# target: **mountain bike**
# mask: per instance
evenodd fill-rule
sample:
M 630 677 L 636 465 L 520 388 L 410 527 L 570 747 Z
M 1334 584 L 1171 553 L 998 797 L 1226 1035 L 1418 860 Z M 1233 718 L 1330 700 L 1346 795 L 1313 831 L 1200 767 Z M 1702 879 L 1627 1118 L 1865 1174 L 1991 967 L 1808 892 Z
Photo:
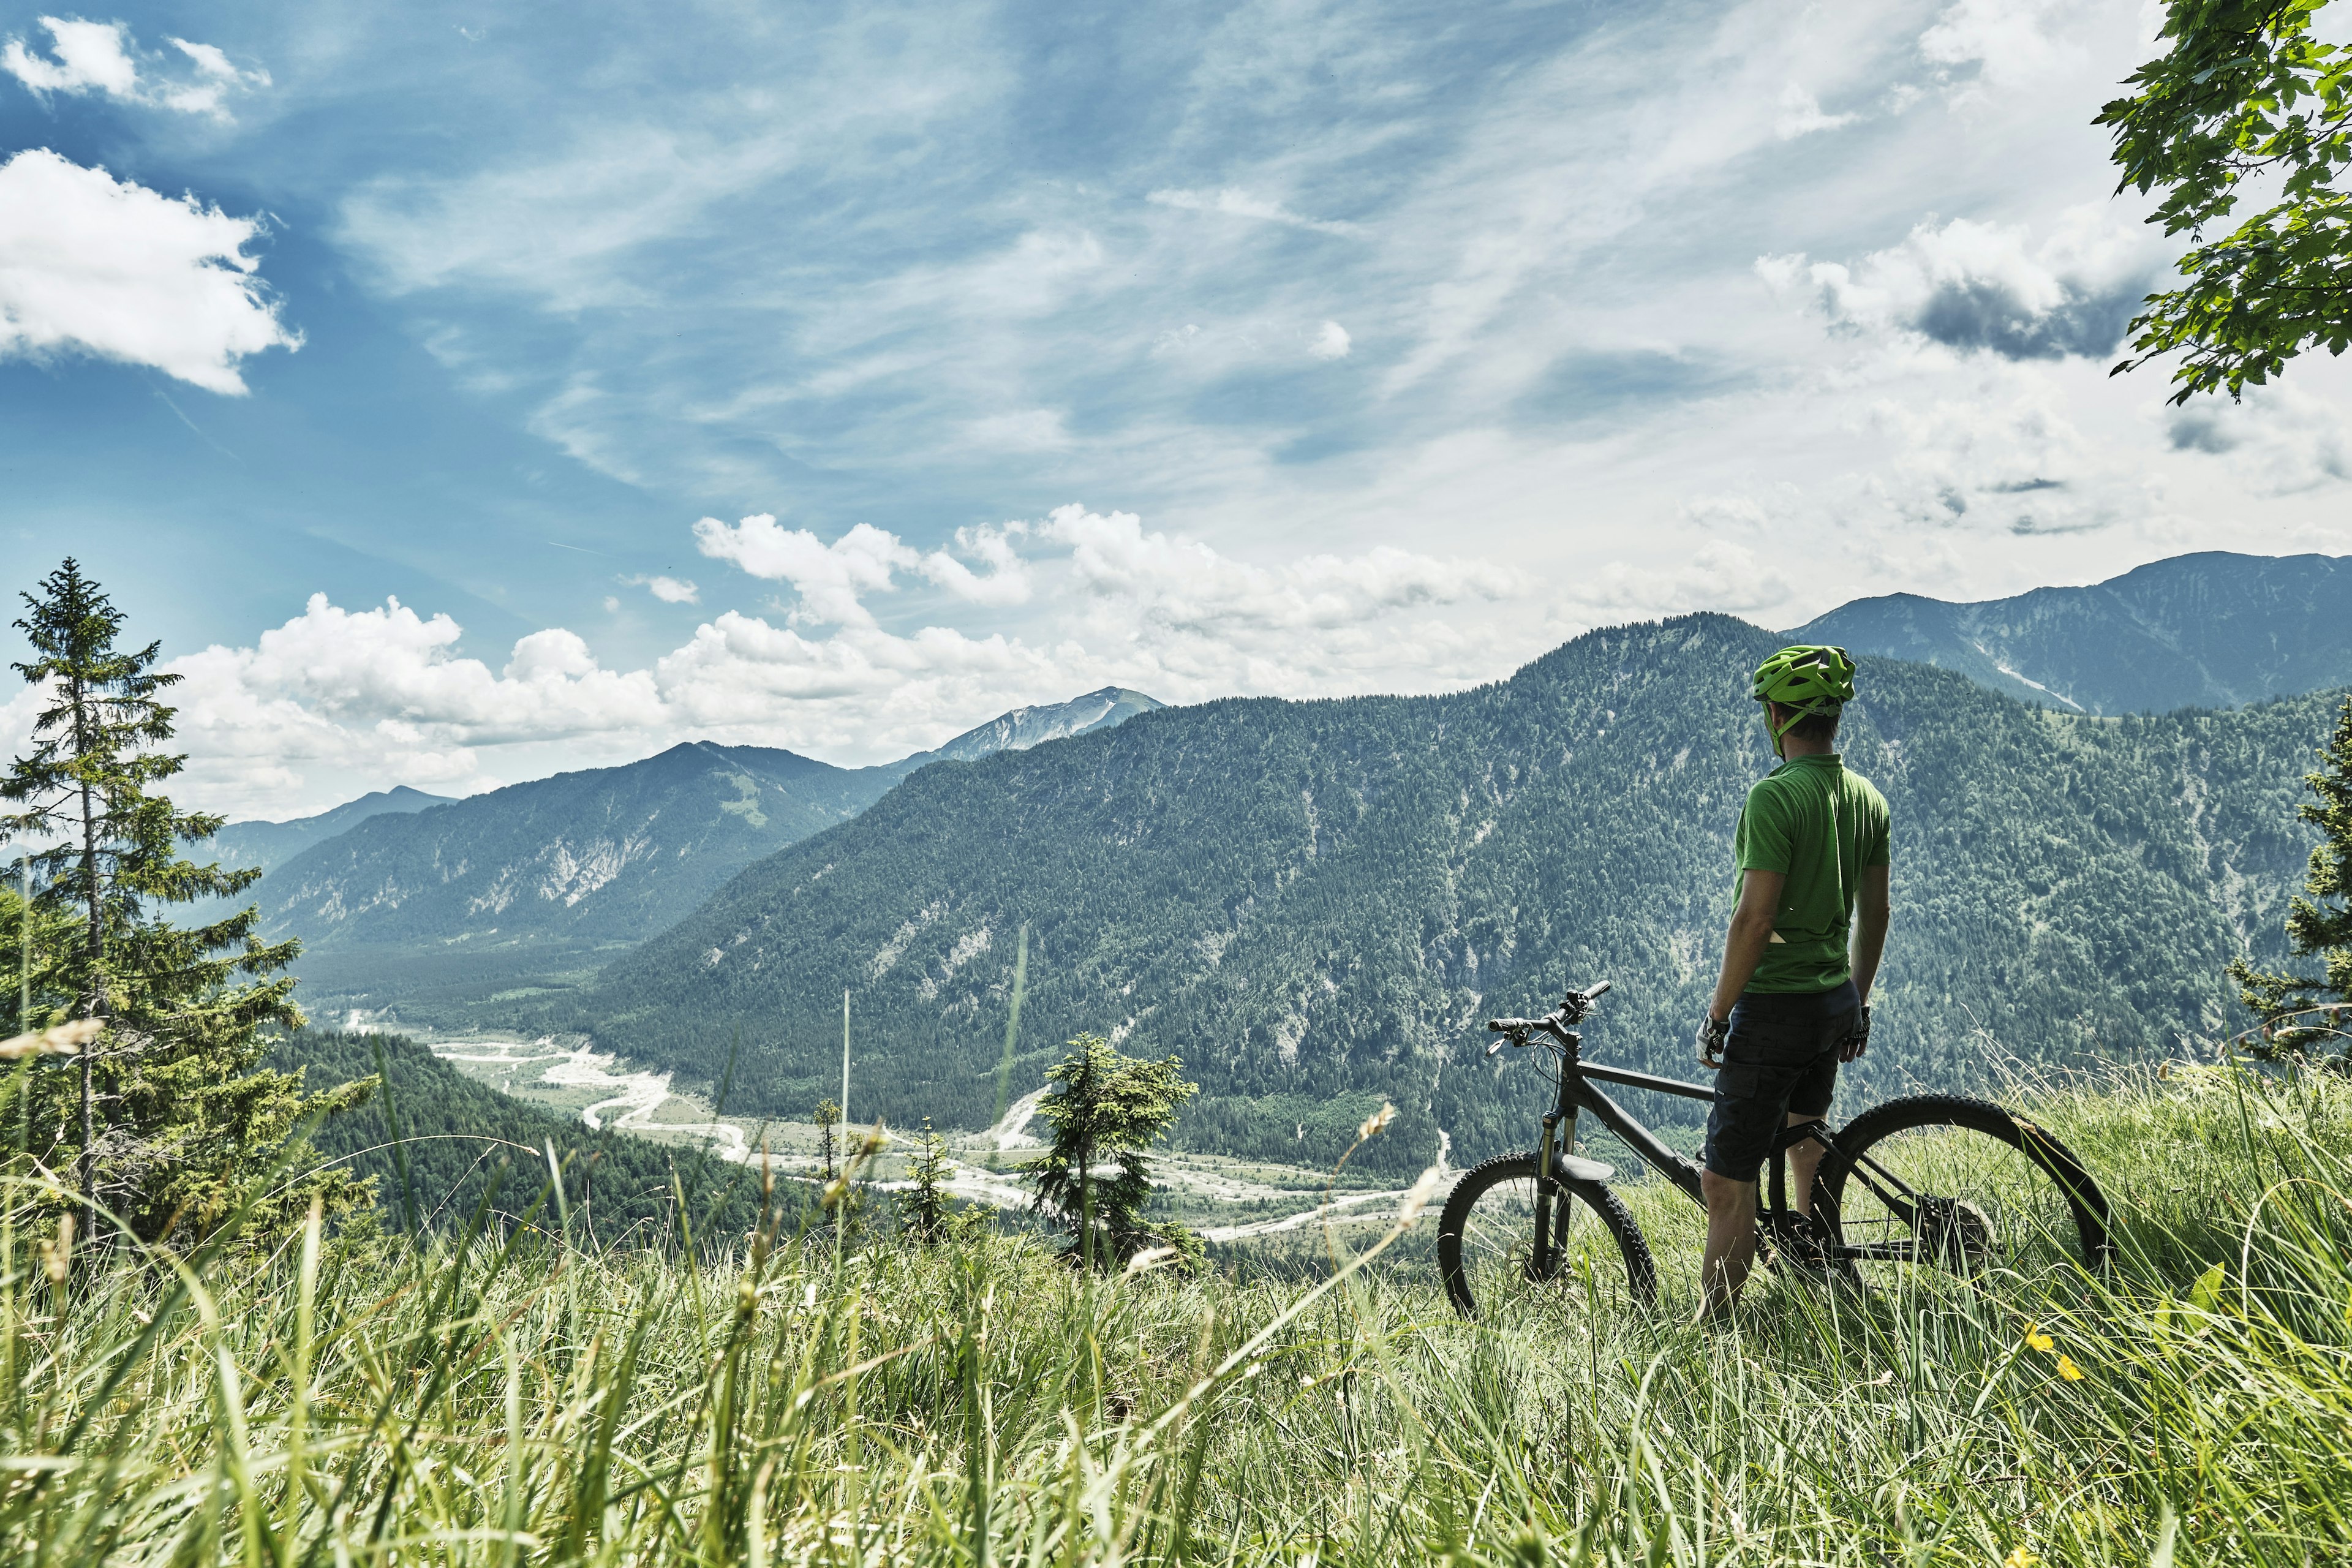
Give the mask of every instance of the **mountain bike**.
M 1759 1261 L 1858 1285 L 1905 1269 L 1971 1279 L 1998 1268 L 2032 1272 L 2105 1267 L 2110 1252 L 2107 1205 L 2084 1166 L 2049 1131 L 1987 1100 L 1928 1093 L 1893 1100 L 1868 1110 L 1834 1132 L 1820 1119 L 1785 1129 L 1772 1151 L 1758 1220 Z M 1569 995 L 1545 1017 L 1490 1019 L 1489 1060 L 1507 1047 L 1539 1047 L 1556 1066 L 1554 1106 L 1543 1116 L 1536 1150 L 1488 1159 L 1462 1175 L 1441 1211 L 1437 1251 L 1445 1289 L 1456 1310 L 1468 1317 L 1569 1289 L 1647 1306 L 1656 1298 L 1657 1272 L 1646 1238 L 1611 1182 L 1615 1169 L 1576 1152 L 1580 1114 L 1588 1111 L 1645 1163 L 1703 1208 L 1699 1164 L 1678 1154 L 1596 1085 L 1603 1083 L 1711 1102 L 1714 1088 L 1584 1061 L 1576 1028 L 1611 985 L 1606 981 Z M 1789 1203 L 1787 1152 L 1810 1140 L 1824 1146 L 1808 1214 Z M 1579 1250 L 1571 1247 L 1571 1222 L 1588 1211 L 1610 1242 Z

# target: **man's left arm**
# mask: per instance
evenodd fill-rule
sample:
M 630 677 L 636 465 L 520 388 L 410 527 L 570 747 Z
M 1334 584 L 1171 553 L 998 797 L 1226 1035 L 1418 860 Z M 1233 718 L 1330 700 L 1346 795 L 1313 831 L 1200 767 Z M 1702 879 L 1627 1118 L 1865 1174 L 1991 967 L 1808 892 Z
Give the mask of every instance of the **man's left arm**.
M 1863 868 L 1857 892 L 1857 907 L 1850 958 L 1853 980 L 1864 1009 L 1861 1026 L 1842 1050 L 1841 1060 L 1853 1061 L 1866 1050 L 1868 1038 L 1868 1002 L 1881 960 L 1891 919 L 1890 867 L 1884 863 Z

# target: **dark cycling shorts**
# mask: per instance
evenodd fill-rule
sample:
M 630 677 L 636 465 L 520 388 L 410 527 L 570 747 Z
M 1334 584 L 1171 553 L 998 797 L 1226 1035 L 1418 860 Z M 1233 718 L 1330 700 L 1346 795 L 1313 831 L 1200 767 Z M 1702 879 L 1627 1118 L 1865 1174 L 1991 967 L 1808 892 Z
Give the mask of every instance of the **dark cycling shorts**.
M 1826 1113 L 1832 1101 L 1840 1048 L 1858 1022 L 1859 996 L 1851 982 L 1827 992 L 1806 994 L 1743 994 L 1731 1013 L 1729 1035 L 1707 1124 L 1704 1157 L 1706 1169 L 1728 1180 L 1756 1181 L 1790 1112 L 1810 1116 Z

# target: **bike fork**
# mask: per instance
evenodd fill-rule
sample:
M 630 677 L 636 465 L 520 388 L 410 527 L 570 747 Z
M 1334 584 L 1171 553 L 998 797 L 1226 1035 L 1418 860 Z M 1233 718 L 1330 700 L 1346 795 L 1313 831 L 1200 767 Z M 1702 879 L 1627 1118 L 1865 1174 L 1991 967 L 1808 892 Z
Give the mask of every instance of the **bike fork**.
M 1531 1270 L 1538 1279 L 1549 1277 L 1558 1256 L 1565 1252 L 1568 1224 L 1571 1212 L 1556 1174 L 1559 1154 L 1573 1151 L 1578 1109 L 1562 1095 L 1563 1103 L 1543 1117 L 1538 1160 Z M 1552 1221 L 1556 1208 L 1559 1217 L 1557 1237 Z M 1559 1132 L 1564 1123 L 1566 1130 L 1564 1140 Z

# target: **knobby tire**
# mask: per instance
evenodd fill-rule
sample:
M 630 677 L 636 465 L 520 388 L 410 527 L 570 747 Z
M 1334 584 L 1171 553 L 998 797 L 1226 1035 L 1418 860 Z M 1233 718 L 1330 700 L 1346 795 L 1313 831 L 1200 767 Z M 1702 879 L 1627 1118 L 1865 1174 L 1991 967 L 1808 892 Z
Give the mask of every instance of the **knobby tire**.
M 1530 1152 L 1494 1157 L 1472 1168 L 1457 1182 L 1441 1212 L 1438 1240 L 1439 1268 L 1451 1303 L 1463 1317 L 1478 1316 L 1463 1237 L 1480 1199 L 1509 1182 L 1534 1184 L 1538 1156 Z M 1635 1302 L 1647 1307 L 1656 1299 L 1656 1271 L 1652 1254 L 1634 1219 L 1616 1194 L 1604 1183 L 1560 1178 L 1556 1202 L 1569 1204 L 1598 1217 L 1614 1240 L 1626 1269 L 1627 1289 Z M 1565 1247 L 1556 1247 L 1544 1281 L 1559 1277 L 1566 1254 Z M 1555 1226 L 1564 1234 L 1571 1227 L 1559 1225 L 1556 1216 Z M 1532 1251 L 1532 1226 L 1527 1233 Z
M 1958 1095 L 1925 1094 L 1893 1100 L 1867 1110 L 1833 1135 L 1835 1150 L 1822 1160 L 1816 1180 L 1816 1214 L 1840 1216 L 1847 1186 L 1858 1164 L 1877 1146 L 1902 1133 L 1939 1128 L 1976 1132 L 2009 1144 L 2052 1182 L 2072 1215 L 2079 1254 L 2076 1261 L 2095 1271 L 2104 1268 L 2112 1256 L 2108 1204 L 2083 1163 L 2049 1131 L 1990 1101 Z M 1839 1219 L 1831 1218 L 1838 1239 L 1846 1241 Z M 1937 1195 L 1969 1199 L 1963 1192 Z

